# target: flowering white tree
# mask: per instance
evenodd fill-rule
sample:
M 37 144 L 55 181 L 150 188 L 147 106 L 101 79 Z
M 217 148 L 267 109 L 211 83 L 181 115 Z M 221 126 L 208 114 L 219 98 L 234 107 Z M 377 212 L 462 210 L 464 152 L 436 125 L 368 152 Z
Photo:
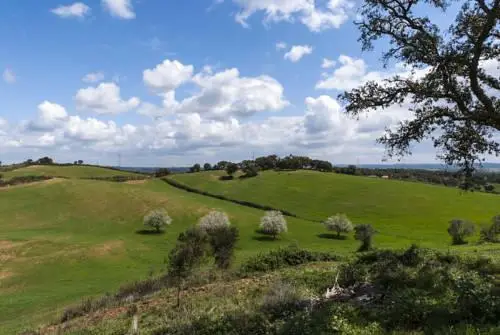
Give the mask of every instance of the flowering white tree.
M 153 228 L 158 232 L 164 227 L 165 227 L 171 224 L 172 220 L 168 214 L 167 210 L 161 209 L 151 210 L 147 215 L 144 216 L 144 225 Z
M 287 231 L 287 223 L 282 213 L 278 211 L 269 211 L 261 218 L 260 229 L 263 234 L 271 235 L 275 239 L 280 234 Z
M 199 228 L 209 233 L 220 228 L 230 226 L 230 221 L 226 213 L 217 211 L 211 211 L 211 212 L 202 217 L 199 222 L 198 225 Z
M 352 223 L 345 214 L 336 214 L 336 215 L 328 218 L 324 223 L 325 227 L 330 231 L 334 231 L 337 232 L 337 238 L 338 236 L 339 238 L 341 233 L 346 233 L 351 232 L 354 228 Z

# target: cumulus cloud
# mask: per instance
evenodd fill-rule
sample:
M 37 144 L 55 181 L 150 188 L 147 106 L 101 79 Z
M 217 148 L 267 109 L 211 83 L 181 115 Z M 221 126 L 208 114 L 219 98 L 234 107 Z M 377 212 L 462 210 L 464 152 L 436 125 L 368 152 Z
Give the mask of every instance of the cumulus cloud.
M 184 65 L 176 60 L 172 61 L 167 59 L 164 62 L 158 65 L 153 69 L 146 69 L 143 73 L 143 80 L 147 86 L 154 90 L 170 91 L 176 89 L 177 87 L 191 79 L 194 69 L 193 65 Z
M 264 12 L 264 23 L 285 21 L 292 22 L 297 20 L 308 27 L 310 31 L 317 32 L 333 28 L 339 28 L 348 18 L 349 11 L 353 6 L 353 2 L 348 0 L 329 0 L 326 6 L 320 6 L 319 1 L 311 0 L 232 0 L 242 8 L 236 15 L 235 20 L 247 28 L 248 26 L 247 19 L 255 13 L 260 12 Z
M 91 8 L 85 4 L 80 2 L 76 2 L 74 3 L 66 6 L 62 5 L 51 10 L 52 13 L 62 18 L 82 18 L 90 14 L 91 10 Z
M 105 77 L 104 73 L 100 72 L 92 72 L 87 74 L 82 78 L 83 83 L 84 82 L 89 83 L 96 83 L 104 80 L 105 78 Z
M 133 97 L 127 100 L 123 100 L 121 96 L 120 87 L 115 83 L 102 83 L 95 87 L 89 87 L 78 91 L 75 98 L 77 109 L 91 111 L 101 114 L 116 114 L 129 111 L 138 107 L 140 103 L 140 99 L 136 97 Z
M 102 0 L 102 3 L 105 9 L 113 16 L 122 19 L 134 19 L 136 16 L 132 5 L 131 0 Z
M 65 108 L 59 104 L 47 101 L 44 101 L 38 105 L 37 117 L 38 118 L 34 120 L 27 123 L 26 128 L 31 131 L 48 131 L 56 129 L 61 127 L 64 123 L 68 116 Z
M 277 111 L 282 109 L 289 104 L 284 97 L 284 88 L 278 81 L 269 76 L 263 75 L 255 77 L 242 77 L 236 68 L 223 70 L 215 73 L 211 67 L 204 67 L 202 71 L 193 76 L 194 69 L 193 65 L 184 65 L 177 61 L 166 60 L 153 69 L 145 70 L 143 74 L 144 83 L 163 98 L 163 106 L 159 107 L 148 103 L 143 104 L 139 110 L 140 114 L 156 117 L 164 115 L 168 113 L 189 114 L 197 113 L 206 118 L 219 119 L 226 119 L 230 117 L 245 117 L 258 112 Z M 176 98 L 176 89 L 186 82 L 193 84 L 198 91 L 179 101 Z
M 3 72 L 2 77 L 5 83 L 6 82 L 8 84 L 13 84 L 15 83 L 17 79 L 15 74 L 12 69 L 6 68 Z
M 292 46 L 290 50 L 284 55 L 284 59 L 288 60 L 292 62 L 297 62 L 301 60 L 305 55 L 309 55 L 313 52 L 313 48 L 311 46 L 305 45 L 294 45 L 296 46 Z

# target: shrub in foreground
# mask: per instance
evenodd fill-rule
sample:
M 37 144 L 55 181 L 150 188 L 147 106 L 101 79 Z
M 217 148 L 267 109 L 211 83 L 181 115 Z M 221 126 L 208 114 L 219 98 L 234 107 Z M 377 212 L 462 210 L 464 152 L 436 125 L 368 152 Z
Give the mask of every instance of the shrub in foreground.
M 261 219 L 260 228 L 260 232 L 264 234 L 272 236 L 275 240 L 281 233 L 287 232 L 287 223 L 285 218 L 281 212 L 277 211 L 268 211 Z
M 165 209 L 157 209 L 150 212 L 146 215 L 145 216 L 143 221 L 145 226 L 152 228 L 158 233 L 165 227 L 171 224 L 172 220 Z
M 328 218 L 324 223 L 325 227 L 330 231 L 333 231 L 337 233 L 337 237 L 340 237 L 341 232 L 342 233 L 348 233 L 352 231 L 353 230 L 353 226 L 351 222 L 345 214 L 336 214 L 336 215 Z
M 238 240 L 239 236 L 239 232 L 237 228 L 233 226 L 229 226 L 225 225 L 213 230 L 209 232 L 208 237 L 209 242 L 213 256 L 214 256 L 215 264 L 219 269 L 228 269 L 230 266 L 233 258 L 235 245 Z
M 465 238 L 474 234 L 475 230 L 475 225 L 471 222 L 465 220 L 457 219 L 452 219 L 450 223 L 448 230 L 449 235 L 452 237 L 452 245 L 458 245 L 467 243 Z
M 198 228 L 208 233 L 217 229 L 227 227 L 230 225 L 230 221 L 226 213 L 217 211 L 212 211 L 201 218 L 198 224 Z
M 335 261 L 340 259 L 337 255 L 321 252 L 315 252 L 299 248 L 295 246 L 290 246 L 285 248 L 281 248 L 257 255 L 248 259 L 240 268 L 240 273 L 244 275 L 244 274 L 256 272 L 264 272 L 273 271 L 284 267 L 295 266 L 312 262 L 327 261 Z
M 357 225 L 354 227 L 355 233 L 355 239 L 361 242 L 361 246 L 359 247 L 358 251 L 362 252 L 363 251 L 367 251 L 372 249 L 372 240 L 375 233 L 376 232 L 373 227 L 369 224 L 359 224 L 361 225 Z

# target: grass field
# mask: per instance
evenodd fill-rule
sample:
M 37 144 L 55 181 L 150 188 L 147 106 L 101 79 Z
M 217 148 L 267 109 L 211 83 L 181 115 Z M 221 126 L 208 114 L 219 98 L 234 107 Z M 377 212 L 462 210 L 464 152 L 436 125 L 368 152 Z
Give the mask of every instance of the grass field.
M 164 261 L 178 234 L 213 208 L 227 212 L 233 224 L 240 229 L 240 240 L 237 245 L 236 258 L 237 263 L 252 255 L 295 242 L 307 249 L 352 254 L 359 244 L 350 237 L 346 241 L 323 238 L 324 229 L 320 223 L 300 219 L 288 218 L 289 232 L 277 241 L 264 240 L 256 232 L 262 211 L 179 190 L 160 180 L 149 180 L 133 184 L 76 179 L 82 176 L 95 176 L 85 167 L 56 167 L 50 174 L 70 176 L 75 179 L 59 179 L 0 190 L 0 332 L 4 335 L 51 321 L 66 306 L 88 296 L 94 296 L 113 291 L 123 284 L 160 272 L 165 268 Z M 376 246 L 382 248 L 402 248 L 418 241 L 421 245 L 445 249 L 449 248 L 449 237 L 446 233 L 447 220 L 456 216 L 479 221 L 488 219 L 498 213 L 500 201 L 498 195 L 482 194 L 460 194 L 457 190 L 427 185 L 302 171 L 290 173 L 264 173 L 257 178 L 224 182 L 219 181 L 216 173 L 176 175 L 175 179 L 210 191 L 287 209 L 306 218 L 318 220 L 337 212 L 346 212 L 356 222 L 372 222 L 379 232 L 375 239 Z M 163 235 L 140 234 L 143 214 L 157 207 L 167 208 L 174 221 Z M 472 244 L 453 248 L 453 250 L 498 254 L 497 246 Z M 98 173 L 117 173 L 95 168 Z
M 499 195 L 480 193 L 465 193 L 453 188 L 417 183 L 307 171 L 283 172 L 265 172 L 254 178 L 223 181 L 218 179 L 225 172 L 215 171 L 192 174 L 172 175 L 172 179 L 195 188 L 231 198 L 264 204 L 289 211 L 301 217 L 313 220 L 323 220 L 336 213 L 345 213 L 356 223 L 370 223 L 379 231 L 379 235 L 398 237 L 414 241 L 424 246 L 438 248 L 447 247 L 449 237 L 446 230 L 450 219 L 457 218 L 469 219 L 479 224 L 487 222 L 495 215 L 500 214 L 500 199 Z
M 69 178 L 78 178 L 101 177 L 126 176 L 138 175 L 131 172 L 115 170 L 91 166 L 68 166 L 46 165 L 32 165 L 30 166 L 6 172 L 2 172 L 3 178 L 8 179 L 13 177 L 35 175 L 64 177 Z

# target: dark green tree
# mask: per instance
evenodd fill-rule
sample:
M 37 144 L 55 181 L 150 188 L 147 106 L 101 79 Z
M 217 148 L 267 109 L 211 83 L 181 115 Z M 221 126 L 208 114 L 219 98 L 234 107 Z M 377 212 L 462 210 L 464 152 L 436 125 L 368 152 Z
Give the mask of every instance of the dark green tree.
M 439 156 L 445 163 L 458 165 L 466 176 L 470 178 L 477 164 L 485 154 L 500 154 L 499 141 L 492 136 L 500 130 L 500 78 L 486 68 L 496 66 L 500 55 L 500 0 L 458 0 L 462 5 L 454 22 L 448 29 L 442 30 L 425 15 L 425 6 L 430 6 L 446 12 L 451 0 L 365 0 L 360 12 L 360 20 L 356 23 L 361 33 L 360 40 L 364 50 L 372 50 L 374 42 L 385 38 L 391 45 L 383 55 L 385 62 L 392 60 L 404 64 L 414 75 L 405 76 L 397 75 L 382 82 L 369 81 L 362 86 L 340 96 L 346 106 L 347 114 L 356 117 L 365 112 L 388 107 L 406 102 L 410 104 L 413 117 L 400 123 L 396 130 L 388 130 L 378 141 L 386 146 L 388 157 L 403 156 L 411 154 L 411 144 L 429 138 L 440 152 Z
M 233 174 L 237 172 L 239 168 L 237 164 L 233 163 L 229 163 L 226 167 L 226 171 L 229 176 L 233 176 Z
M 372 249 L 372 241 L 373 237 L 376 232 L 374 228 L 369 224 L 359 224 L 354 227 L 355 235 L 355 239 L 361 242 L 361 246 L 359 247 L 358 251 L 362 252 L 363 251 L 367 251 Z
M 221 226 L 209 232 L 209 243 L 211 247 L 211 250 L 215 260 L 215 265 L 220 269 L 228 269 L 230 266 L 233 258 L 235 245 L 238 240 L 239 236 L 239 232 L 237 228 L 233 226 Z
M 207 249 L 207 234 L 201 230 L 193 227 L 180 234 L 178 238 L 176 246 L 171 251 L 169 255 L 169 261 L 168 274 L 169 276 L 177 287 L 177 306 L 180 307 L 180 295 L 185 282 L 191 275 L 193 271 L 201 262 L 206 255 Z
M 212 168 L 211 164 L 207 163 L 205 163 L 203 167 L 204 170 L 207 171 L 212 170 Z

